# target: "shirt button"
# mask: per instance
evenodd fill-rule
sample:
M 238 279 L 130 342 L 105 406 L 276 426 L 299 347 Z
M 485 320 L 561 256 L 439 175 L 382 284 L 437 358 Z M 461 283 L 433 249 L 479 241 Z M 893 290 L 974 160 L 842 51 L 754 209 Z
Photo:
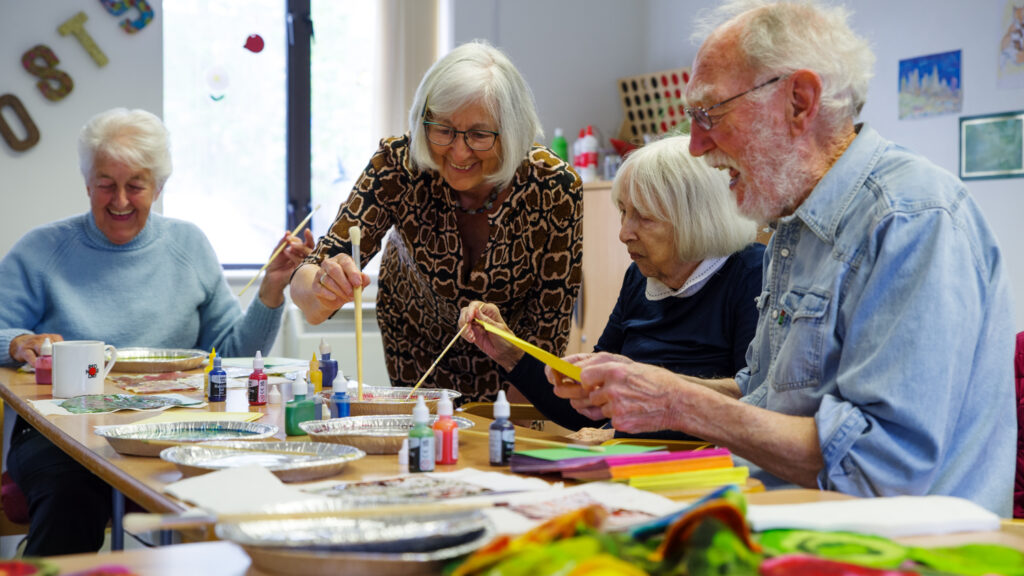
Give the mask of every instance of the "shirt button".
M 790 253 L 789 249 L 787 248 L 782 248 L 780 251 L 780 255 L 783 257 L 788 257 Z
M 771 317 L 772 319 L 776 319 L 778 316 L 778 311 L 776 310 L 772 310 L 771 313 Z

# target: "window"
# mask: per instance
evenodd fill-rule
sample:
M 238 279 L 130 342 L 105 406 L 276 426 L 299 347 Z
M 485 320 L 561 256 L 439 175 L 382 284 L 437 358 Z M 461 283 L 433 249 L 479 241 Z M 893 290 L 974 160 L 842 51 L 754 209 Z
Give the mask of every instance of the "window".
M 172 135 L 173 174 L 162 193 L 164 214 L 194 222 L 203 229 L 225 267 L 262 267 L 287 227 L 287 98 L 307 98 L 311 105 L 311 206 L 322 205 L 312 221 L 314 236 L 323 235 L 377 146 L 380 131 L 376 126 L 373 67 L 379 44 L 377 2 L 312 1 L 310 6 L 314 37 L 311 43 L 311 94 L 288 94 L 287 73 L 288 49 L 286 0 L 229 0 L 211 3 L 198 0 L 178 0 L 164 3 L 164 119 Z

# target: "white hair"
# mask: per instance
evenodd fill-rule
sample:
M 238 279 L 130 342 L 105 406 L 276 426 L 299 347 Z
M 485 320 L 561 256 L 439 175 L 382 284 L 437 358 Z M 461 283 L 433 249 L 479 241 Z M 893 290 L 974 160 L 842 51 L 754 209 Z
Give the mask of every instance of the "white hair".
M 169 134 L 161 119 L 149 112 L 139 109 L 116 108 L 94 115 L 81 130 L 78 141 L 79 160 L 81 173 L 86 180 L 90 178 L 97 156 L 102 156 L 138 169 L 148 169 L 154 179 L 156 188 L 159 192 L 172 173 Z
M 827 6 L 813 0 L 802 0 L 773 2 L 769 0 L 729 0 L 711 11 L 700 15 L 694 39 L 704 39 L 717 29 L 738 26 L 739 44 L 748 66 L 758 74 L 757 83 L 801 69 L 813 70 L 822 79 L 821 116 L 832 128 L 857 118 L 864 104 L 876 59 L 867 41 L 852 30 L 848 23 L 850 11 L 841 5 Z M 767 98 L 771 92 L 750 95 L 756 100 Z
M 501 51 L 480 40 L 458 46 L 435 63 L 422 79 L 409 112 L 411 159 L 417 166 L 437 171 L 441 169 L 430 156 L 430 147 L 422 124 L 429 114 L 444 117 L 469 104 L 480 103 L 497 123 L 501 148 L 501 161 L 498 170 L 486 177 L 486 181 L 501 188 L 509 184 L 519 166 L 527 156 L 534 140 L 543 136 L 532 93 L 522 76 L 507 57 Z
M 741 216 L 737 209 L 735 199 L 728 187 L 728 175 L 723 171 L 715 169 L 689 153 L 690 136 L 684 135 L 665 138 L 648 144 L 629 153 L 617 173 L 612 185 L 612 201 L 618 204 L 621 197 L 627 197 L 642 216 L 671 224 L 674 230 L 677 256 L 681 261 L 696 262 L 707 258 L 727 256 L 742 249 L 755 239 L 757 226 L 754 222 Z

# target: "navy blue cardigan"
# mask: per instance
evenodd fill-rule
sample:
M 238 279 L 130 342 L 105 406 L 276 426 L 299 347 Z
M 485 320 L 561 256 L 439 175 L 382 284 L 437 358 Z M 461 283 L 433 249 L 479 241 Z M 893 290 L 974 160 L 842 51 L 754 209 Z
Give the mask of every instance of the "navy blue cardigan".
M 657 301 L 648 300 L 645 295 L 647 280 L 633 263 L 626 272 L 617 303 L 594 350 L 624 355 L 635 361 L 660 366 L 677 373 L 703 378 L 733 377 L 746 364 L 745 355 L 756 328 L 758 314 L 755 301 L 761 290 L 764 245 L 752 244 L 730 257 L 696 294 L 685 298 L 671 297 Z M 573 430 L 603 425 L 576 412 L 566 400 L 555 396 L 543 372 L 544 365 L 527 354 L 506 376 L 547 418 L 562 426 Z M 654 433 L 643 437 L 679 438 L 678 434 Z

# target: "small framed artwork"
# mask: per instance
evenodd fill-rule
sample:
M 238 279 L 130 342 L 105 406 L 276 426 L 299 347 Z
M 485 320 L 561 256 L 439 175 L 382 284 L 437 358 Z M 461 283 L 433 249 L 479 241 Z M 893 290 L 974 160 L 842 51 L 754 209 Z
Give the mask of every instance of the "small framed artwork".
M 1023 111 L 964 117 L 960 117 L 960 178 L 964 180 L 996 178 L 1024 177 L 1024 109 Z

